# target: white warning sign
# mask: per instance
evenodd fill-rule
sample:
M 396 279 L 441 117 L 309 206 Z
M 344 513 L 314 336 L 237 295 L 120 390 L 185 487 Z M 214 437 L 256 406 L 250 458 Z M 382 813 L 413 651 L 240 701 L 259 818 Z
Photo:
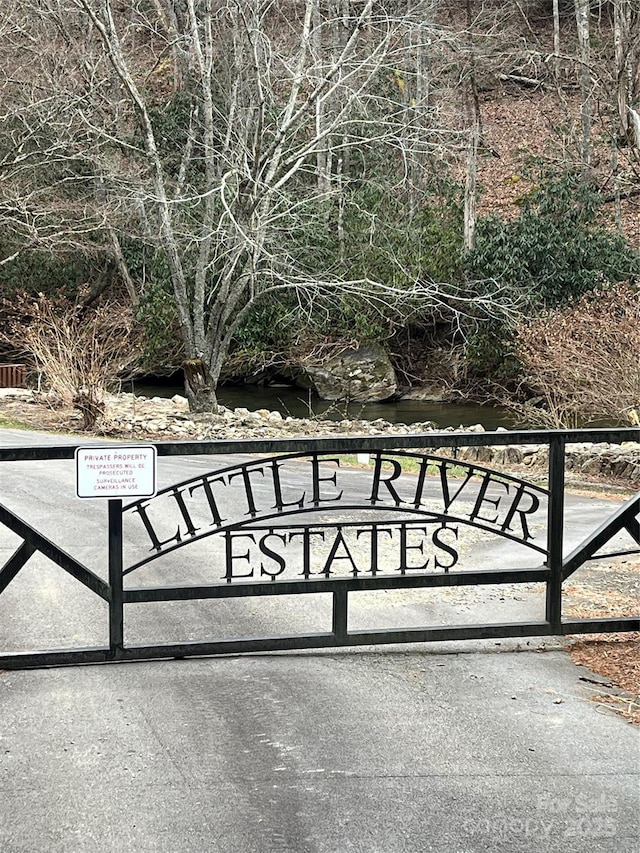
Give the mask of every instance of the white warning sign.
M 112 446 L 81 447 L 76 449 L 76 494 L 78 498 L 111 498 L 150 497 L 156 493 L 156 475 L 157 469 L 156 448 L 152 446 Z

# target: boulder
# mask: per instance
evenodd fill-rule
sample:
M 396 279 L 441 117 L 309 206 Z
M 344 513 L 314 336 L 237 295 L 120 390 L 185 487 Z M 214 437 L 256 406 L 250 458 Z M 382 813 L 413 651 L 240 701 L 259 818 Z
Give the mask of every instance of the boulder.
M 394 370 L 384 349 L 377 344 L 369 344 L 358 349 L 350 348 L 328 359 L 321 366 L 306 366 L 306 371 L 318 395 L 325 400 L 350 400 L 362 402 L 376 402 L 386 400 L 394 396 L 397 391 L 397 382 Z

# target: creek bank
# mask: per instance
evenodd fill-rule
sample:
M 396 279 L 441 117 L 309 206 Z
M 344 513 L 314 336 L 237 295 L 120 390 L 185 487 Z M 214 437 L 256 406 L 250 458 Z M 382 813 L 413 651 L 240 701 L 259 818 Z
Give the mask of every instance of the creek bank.
M 276 365 L 252 367 L 237 361 L 223 373 L 223 385 L 269 387 L 284 382 L 289 388 L 313 392 L 321 401 L 353 403 L 378 403 L 393 400 L 409 400 L 435 402 L 452 402 L 455 396 L 451 390 L 451 379 L 455 374 L 451 353 L 438 349 L 430 353 L 428 368 L 419 371 L 423 378 L 418 380 L 415 376 L 409 385 L 401 381 L 388 351 L 379 344 L 371 342 L 358 345 L 337 346 L 323 355 L 316 353 Z M 147 384 L 147 379 L 143 377 L 140 384 Z
M 95 432 L 100 435 L 123 440 L 152 440 L 157 441 L 259 439 L 312 436 L 399 435 L 428 432 L 485 432 L 483 425 L 438 429 L 431 420 L 407 424 L 392 424 L 382 419 L 372 420 L 351 419 L 338 421 L 318 418 L 296 418 L 265 409 L 253 411 L 243 407 L 232 409 L 221 407 L 219 413 L 189 413 L 187 399 L 177 394 L 171 399 L 122 393 L 107 398 L 105 418 Z M 571 444 L 566 447 L 566 468 L 569 480 L 614 480 L 636 488 L 640 488 L 640 441 L 617 444 Z M 2 389 L 0 396 L 0 411 L 8 417 L 42 427 L 80 432 L 80 414 L 59 411 L 56 422 L 37 419 L 36 408 L 51 413 L 55 411 L 51 400 L 45 395 L 21 389 Z M 494 465 L 502 469 L 543 473 L 547 467 L 548 451 L 545 446 L 515 445 L 458 448 L 457 458 L 469 462 Z M 437 452 L 450 456 L 450 448 L 443 448 Z
M 439 431 L 485 432 L 481 425 L 440 430 L 430 421 L 394 425 L 382 419 L 372 421 L 355 419 L 337 421 L 295 418 L 265 409 L 254 411 L 241 407 L 230 409 L 222 407 L 219 413 L 191 414 L 185 397 L 177 395 L 170 399 L 155 397 L 150 399 L 130 394 L 121 394 L 108 399 L 106 420 L 101 431 L 105 435 L 134 438 L 152 437 L 162 440 L 242 439 L 337 435 L 404 435 L 423 432 Z M 626 442 L 621 445 L 585 443 L 568 445 L 566 452 L 566 471 L 581 479 L 600 478 L 618 480 L 631 484 L 640 484 L 640 442 Z M 534 444 L 460 448 L 457 457 L 465 461 L 494 464 L 503 468 L 547 469 L 548 449 Z M 442 454 L 450 450 L 443 447 Z

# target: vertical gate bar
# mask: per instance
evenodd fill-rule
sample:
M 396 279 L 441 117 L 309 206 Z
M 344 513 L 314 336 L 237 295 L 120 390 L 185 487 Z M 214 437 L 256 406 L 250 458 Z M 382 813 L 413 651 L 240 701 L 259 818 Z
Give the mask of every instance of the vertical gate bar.
M 346 588 L 336 588 L 333 592 L 333 609 L 332 632 L 336 640 L 341 641 L 346 641 L 347 637 L 348 621 L 348 592 Z
M 554 436 L 550 438 L 549 453 L 549 494 L 547 532 L 547 548 L 548 554 L 547 565 L 550 570 L 551 579 L 547 582 L 546 597 L 546 619 L 557 633 L 561 633 L 562 609 L 562 590 L 564 506 L 565 474 L 565 438 L 560 436 Z
M 108 552 L 110 596 L 109 611 L 109 646 L 111 655 L 117 658 L 123 647 L 123 553 L 122 530 L 122 499 L 108 499 Z

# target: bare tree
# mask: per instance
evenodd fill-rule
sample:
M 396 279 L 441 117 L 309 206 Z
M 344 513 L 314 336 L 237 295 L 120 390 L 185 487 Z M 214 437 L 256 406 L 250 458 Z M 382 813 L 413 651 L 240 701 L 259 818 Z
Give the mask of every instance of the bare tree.
M 554 66 L 554 72 L 557 83 L 560 79 L 560 48 L 561 44 L 560 39 L 560 19 L 559 0 L 553 0 L 553 44 Z
M 615 65 L 615 76 L 618 118 L 621 136 L 633 145 L 636 139 L 634 129 L 635 98 L 640 95 L 640 8 L 629 0 L 615 0 L 613 10 Z M 640 149 L 640 142 L 635 143 Z M 640 141 L 640 132 L 637 137 Z
M 590 21 L 590 0 L 575 0 L 575 5 L 580 68 L 581 108 L 581 156 L 583 168 L 588 170 L 591 163 L 591 140 L 593 84 L 592 79 L 591 56 Z
M 186 391 L 193 409 L 215 408 L 216 386 L 233 337 L 258 300 L 283 291 L 294 292 L 302 308 L 350 294 L 378 309 L 404 316 L 436 304 L 453 313 L 503 310 L 503 294 L 448 288 L 409 273 L 395 282 L 345 278 L 334 260 L 309 259 L 309 234 L 326 228 L 326 211 L 334 208 L 338 243 L 344 231 L 343 205 L 354 152 L 377 151 L 399 188 L 407 183 L 407 150 L 414 159 L 429 147 L 416 119 L 411 126 L 411 145 L 407 143 L 407 114 L 419 115 L 428 94 L 419 70 L 410 105 L 396 82 L 410 47 L 414 69 L 423 67 L 425 44 L 442 37 L 429 23 L 433 0 L 414 0 L 409 8 L 392 0 L 336 0 L 328 5 L 314 0 L 157 0 L 152 4 L 121 5 L 109 0 L 10 0 L 24 25 L 20 37 L 42 59 L 22 74 L 32 87 L 23 104 L 29 129 L 36 120 L 47 126 L 52 143 L 31 146 L 39 164 L 54 162 L 79 173 L 76 185 L 63 176 L 64 185 L 87 188 L 82 199 L 94 227 L 119 264 L 126 263 L 116 244 L 120 234 L 130 234 L 150 243 L 166 257 L 185 356 Z M 46 121 L 45 109 L 56 109 L 55 121 Z
M 103 178 L 105 171 L 116 174 L 109 136 L 95 130 L 89 122 L 83 104 L 93 71 L 90 58 L 79 50 L 78 41 L 62 28 L 55 3 L 44 1 L 28 5 L 21 0 L 8 0 L 3 9 L 4 17 L 0 30 L 0 222 L 2 229 L 2 250 L 0 266 L 10 264 L 22 253 L 32 251 L 69 257 L 84 257 L 93 268 L 101 268 L 106 271 L 88 295 L 93 297 L 113 279 L 114 270 L 118 271 L 133 305 L 138 301 L 138 293 L 128 271 L 118 233 L 111 223 L 116 219 Z

